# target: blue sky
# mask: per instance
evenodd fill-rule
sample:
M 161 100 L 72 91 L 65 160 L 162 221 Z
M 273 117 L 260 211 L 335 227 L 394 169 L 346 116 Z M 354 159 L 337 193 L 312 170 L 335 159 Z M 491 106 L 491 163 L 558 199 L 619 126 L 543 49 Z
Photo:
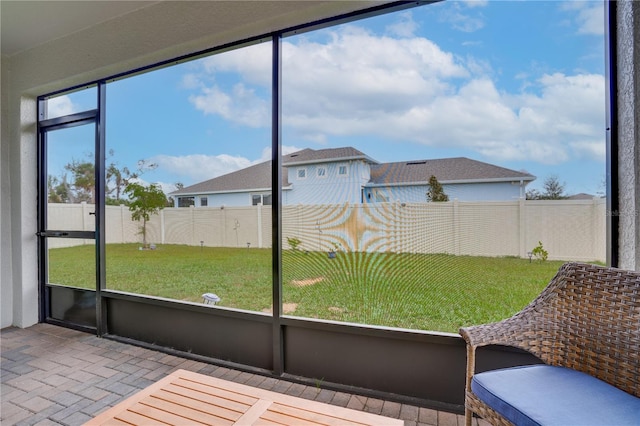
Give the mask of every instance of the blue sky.
M 463 156 L 517 170 L 525 170 L 539 178 L 528 187 L 540 189 L 545 178 L 555 174 L 566 186 L 566 193 L 603 193 L 605 174 L 605 103 L 603 9 L 602 2 L 520 1 L 447 1 L 286 38 L 283 42 L 283 151 L 288 152 L 308 147 L 315 149 L 352 146 L 381 162 Z M 107 148 L 114 150 L 113 162 L 133 169 L 141 158 L 158 164 L 158 168 L 141 176 L 144 181 L 161 183 L 168 192 L 176 182 L 190 185 L 270 158 L 270 44 L 263 43 L 109 83 L 107 87 Z M 49 101 L 54 114 L 90 108 L 93 104 L 83 92 Z M 50 173 L 60 169 L 67 159 L 91 153 L 79 148 L 51 161 Z

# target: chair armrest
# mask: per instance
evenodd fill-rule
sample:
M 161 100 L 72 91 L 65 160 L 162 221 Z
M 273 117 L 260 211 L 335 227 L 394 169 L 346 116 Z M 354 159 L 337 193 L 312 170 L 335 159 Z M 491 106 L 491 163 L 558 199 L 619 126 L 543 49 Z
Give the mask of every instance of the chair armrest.
M 467 391 L 471 390 L 470 386 L 472 377 L 475 372 L 475 352 L 478 347 L 490 345 L 500 345 L 518 348 L 531 353 L 544 361 L 548 363 L 548 357 L 563 346 L 557 339 L 558 327 L 553 326 L 553 321 L 545 320 L 545 314 L 537 310 L 530 305 L 522 311 L 509 318 L 498 322 L 460 328 L 459 332 L 467 344 L 467 362 L 466 381 Z
M 489 345 L 501 345 L 515 347 L 531 353 L 547 362 L 548 358 L 563 350 L 569 332 L 563 321 L 562 316 L 558 314 L 557 294 L 565 284 L 566 275 L 574 264 L 565 264 L 542 292 L 527 306 L 511 317 L 497 322 L 460 328 L 460 334 L 471 348 Z
M 534 355 L 539 355 L 536 350 L 540 345 L 538 341 L 551 335 L 552 325 L 544 322 L 543 315 L 535 315 L 536 318 L 530 318 L 532 313 L 525 310 L 510 318 L 497 322 L 460 328 L 460 334 L 464 339 L 474 350 L 480 346 L 495 345 L 500 345 L 516 347 L 534 353 Z

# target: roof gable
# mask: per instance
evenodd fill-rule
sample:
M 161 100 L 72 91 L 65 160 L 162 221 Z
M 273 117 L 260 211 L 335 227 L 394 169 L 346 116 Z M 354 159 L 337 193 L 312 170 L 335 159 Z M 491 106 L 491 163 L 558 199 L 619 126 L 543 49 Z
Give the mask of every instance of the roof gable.
M 360 151 L 352 147 L 342 147 L 340 148 L 334 148 L 315 150 L 308 148 L 283 156 L 283 165 L 286 167 L 294 165 L 312 164 L 317 163 L 335 162 L 353 160 L 362 160 L 372 164 L 377 164 L 379 163 Z
M 184 195 L 208 193 L 255 190 L 271 188 L 271 179 L 272 161 L 270 160 L 258 164 L 192 185 L 170 193 L 170 195 Z M 288 173 L 286 168 L 282 169 L 282 181 L 284 186 L 288 186 Z

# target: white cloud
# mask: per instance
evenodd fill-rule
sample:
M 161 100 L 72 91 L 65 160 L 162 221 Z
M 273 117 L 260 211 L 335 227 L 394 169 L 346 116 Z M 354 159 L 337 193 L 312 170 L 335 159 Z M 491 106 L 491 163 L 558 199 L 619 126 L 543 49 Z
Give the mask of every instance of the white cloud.
M 484 7 L 488 5 L 488 0 L 464 0 L 460 2 L 466 4 L 466 6 L 471 8 L 476 7 Z
M 562 74 L 544 75 L 537 83 L 540 94 L 511 95 L 499 92 L 488 78 L 471 80 L 454 95 L 440 97 L 422 107 L 411 119 L 414 124 L 410 129 L 416 142 L 434 146 L 452 146 L 472 149 L 490 158 L 502 160 L 530 160 L 547 164 L 558 164 L 577 156 L 583 157 L 586 151 L 584 141 L 604 146 L 604 78 L 600 75 L 566 76 Z M 591 150 L 591 159 L 595 153 L 601 161 L 605 158 L 600 150 Z
M 397 14 L 398 19 L 395 23 L 389 24 L 386 28 L 386 30 L 389 35 L 400 37 L 413 37 L 415 33 L 419 26 L 413 19 L 413 14 L 409 11 L 408 11 Z
M 396 39 L 384 36 L 378 37 L 358 28 L 350 27 L 338 32 L 332 32 L 330 42 L 322 43 L 303 40 L 296 44 L 283 43 L 283 121 L 285 125 L 305 134 L 305 139 L 323 142 L 328 134 L 340 135 L 363 134 L 369 133 L 379 123 L 383 125 L 405 111 L 409 106 L 422 104 L 429 99 L 449 93 L 454 89 L 448 80 L 468 77 L 468 71 L 459 64 L 454 56 L 441 50 L 432 41 L 422 38 Z
M 205 58 L 202 62 L 204 69 L 208 75 L 216 75 L 217 73 L 242 72 L 244 81 L 250 84 L 257 84 L 264 87 L 270 86 L 271 80 L 271 56 L 272 52 L 270 43 L 261 43 L 234 50 Z
M 600 36 L 604 34 L 604 8 L 603 3 L 590 1 L 569 1 L 561 3 L 561 8 L 566 11 L 571 12 L 575 12 L 575 22 L 578 27 L 576 32 L 579 34 L 590 35 L 596 35 Z
M 217 115 L 231 122 L 255 128 L 268 126 L 271 122 L 271 105 L 264 94 L 256 91 L 270 88 L 271 64 L 271 51 L 269 42 L 243 48 L 226 52 L 203 59 L 199 62 L 201 69 L 200 73 L 192 72 L 183 76 L 182 88 L 196 90 L 196 94 L 190 95 L 189 100 L 196 108 L 205 114 Z M 239 75 L 243 76 L 240 80 L 236 79 Z
M 48 99 L 47 104 L 47 117 L 60 117 L 66 115 L 72 114 L 78 110 L 77 106 L 73 104 L 72 100 L 67 95 L 64 95 Z
M 604 9 L 602 5 L 603 4 L 595 3 L 595 5 L 590 5 L 590 7 L 581 10 L 577 19 L 580 25 L 578 32 L 579 34 L 602 35 L 604 34 Z
M 194 182 L 206 180 L 229 173 L 236 170 L 250 166 L 253 162 L 243 157 L 237 157 L 224 154 L 218 155 L 211 155 L 195 154 L 182 156 L 159 155 L 149 158 L 148 161 L 157 164 L 159 169 L 166 173 L 176 176 L 186 177 L 190 181 L 182 183 L 189 185 Z
M 146 159 L 150 163 L 154 163 L 158 165 L 158 169 L 162 171 L 164 176 L 176 176 L 176 180 L 188 186 L 194 183 L 204 181 L 236 171 L 264 161 L 271 160 L 271 147 L 263 149 L 260 158 L 253 160 L 239 156 L 233 156 L 225 154 L 217 155 L 208 155 L 198 154 L 179 156 L 159 155 Z M 166 194 L 176 189 L 175 183 L 155 182 L 161 185 Z M 283 155 L 301 150 L 302 148 L 292 146 L 284 145 L 281 147 Z M 143 183 L 148 184 L 148 182 L 138 179 Z
M 604 158 L 604 122 L 604 76 L 585 73 L 572 75 L 556 73 L 539 76 L 528 75 L 521 93 L 509 93 L 499 90 L 491 77 L 493 73 L 490 62 L 471 57 L 462 58 L 445 51 L 428 39 L 419 37 L 395 38 L 377 35 L 353 25 L 325 31 L 326 40 L 304 38 L 283 41 L 283 126 L 296 137 L 292 141 L 305 140 L 324 145 L 333 136 L 378 136 L 430 146 L 470 149 L 496 161 L 529 160 L 547 164 L 558 164 L 573 158 Z M 243 84 L 233 86 L 209 85 L 192 97 L 192 102 L 205 113 L 216 114 L 235 122 L 250 125 L 266 125 L 271 106 L 259 101 L 259 90 L 271 84 L 264 76 L 270 74 L 267 45 L 205 63 L 205 70 L 220 72 L 233 71 L 241 74 Z
M 571 150 L 577 159 L 581 159 L 601 161 L 605 160 L 606 153 L 606 149 L 605 144 L 602 143 L 602 140 L 577 140 L 577 141 L 570 143 Z
M 201 87 L 201 83 L 199 78 L 196 74 L 190 73 L 189 74 L 185 74 L 182 79 L 180 86 L 185 89 L 197 89 Z
M 156 181 L 156 185 L 160 186 L 161 190 L 163 191 L 165 195 L 167 195 L 174 191 L 178 189 L 175 183 L 157 182 Z
M 440 20 L 449 24 L 455 30 L 468 33 L 475 32 L 485 27 L 485 20 L 482 14 L 478 11 L 471 12 L 469 9 L 484 7 L 489 3 L 486 1 L 464 1 L 460 2 L 453 2 L 451 7 L 442 10 L 440 14 Z
M 254 128 L 267 126 L 270 122 L 271 117 L 270 112 L 270 104 L 263 98 L 257 96 L 254 90 L 241 83 L 237 83 L 233 87 L 230 93 L 226 93 L 217 86 L 202 88 L 201 95 L 193 95 L 189 97 L 189 101 L 194 104 L 195 108 L 202 111 L 206 114 L 218 115 L 228 120 Z
M 398 140 L 407 140 L 426 145 L 466 148 L 496 160 L 532 160 L 553 165 L 565 161 L 578 154 L 571 144 L 586 140 L 604 141 L 604 80 L 602 75 L 546 75 L 530 82 L 529 91 L 522 94 L 510 94 L 499 91 L 488 76 L 492 73 L 490 63 L 472 58 L 456 58 L 424 38 L 396 40 L 384 37 L 375 37 L 364 32 L 351 31 L 335 35 L 330 44 L 303 43 L 285 46 L 286 64 L 284 103 L 284 124 L 307 136 L 307 140 L 325 141 L 332 135 L 379 135 Z
M 160 181 L 156 181 L 152 182 L 146 180 L 142 178 L 136 178 L 131 180 L 131 182 L 137 183 L 144 186 L 148 186 L 151 184 L 161 187 L 159 188 L 165 193 L 163 194 L 167 195 L 171 192 L 176 191 L 177 187 L 175 183 L 168 183 Z

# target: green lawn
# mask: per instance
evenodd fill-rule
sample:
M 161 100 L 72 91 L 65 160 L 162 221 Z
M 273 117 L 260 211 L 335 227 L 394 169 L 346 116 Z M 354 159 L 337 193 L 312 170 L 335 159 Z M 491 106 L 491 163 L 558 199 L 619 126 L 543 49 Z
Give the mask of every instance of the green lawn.
M 456 332 L 461 325 L 477 324 L 502 319 L 518 311 L 539 294 L 563 262 L 531 262 L 527 259 L 505 257 L 499 258 L 442 255 L 371 253 L 338 253 L 337 259 L 329 259 L 325 253 L 284 250 L 283 256 L 283 298 L 286 313 L 297 316 L 416 329 Z M 222 306 L 258 311 L 270 310 L 271 304 L 271 250 L 265 249 L 191 247 L 178 245 L 163 245 L 154 250 L 138 250 L 138 244 L 113 244 L 107 246 L 107 288 L 200 303 L 202 293 L 213 292 L 220 296 Z M 78 246 L 50 250 L 49 282 L 88 288 L 95 287 L 94 246 Z

